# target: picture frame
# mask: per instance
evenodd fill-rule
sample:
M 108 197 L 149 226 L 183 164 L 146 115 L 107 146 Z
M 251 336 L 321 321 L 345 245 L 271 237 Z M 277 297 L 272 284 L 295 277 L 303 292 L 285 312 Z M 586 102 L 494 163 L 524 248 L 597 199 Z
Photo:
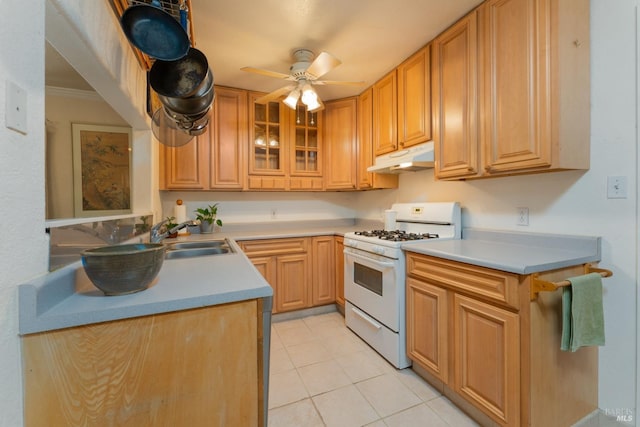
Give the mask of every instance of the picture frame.
M 74 210 L 75 217 L 95 217 L 131 213 L 131 147 L 132 133 L 130 127 L 98 125 L 72 123 Z

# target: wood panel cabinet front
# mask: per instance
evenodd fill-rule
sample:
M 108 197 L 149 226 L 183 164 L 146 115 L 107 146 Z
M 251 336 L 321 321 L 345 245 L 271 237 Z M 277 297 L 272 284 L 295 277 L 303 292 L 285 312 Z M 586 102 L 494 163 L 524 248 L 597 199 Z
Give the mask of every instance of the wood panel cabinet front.
M 191 141 L 185 145 L 178 147 L 160 146 L 160 165 L 159 169 L 160 175 L 160 189 L 165 190 L 205 190 L 209 188 L 208 176 L 209 172 L 210 134 L 210 127 L 203 134 L 196 137 Z
M 453 356 L 454 364 L 453 389 L 463 397 L 473 403 L 501 425 L 518 425 L 520 418 L 520 327 L 518 314 L 487 304 L 459 294 L 453 294 Z
M 310 286 L 311 280 L 309 258 L 308 254 L 279 255 L 276 258 L 276 288 L 274 294 L 275 305 L 278 312 L 282 312 L 296 310 L 306 308 L 311 306 L 311 291 Z
M 325 138 L 326 144 L 325 178 L 325 188 L 329 190 L 352 190 L 356 188 L 357 136 L 357 98 L 348 98 L 343 100 L 327 102 L 325 106 Z
M 29 335 L 22 337 L 25 413 L 25 425 L 30 427 L 95 425 L 114 426 L 188 425 L 193 426 L 259 426 L 264 424 L 261 411 L 262 387 L 262 315 L 259 300 L 250 301 L 107 322 Z
M 397 125 L 397 71 L 393 70 L 373 85 L 373 134 L 374 152 L 376 156 L 388 153 L 397 150 L 398 146 Z
M 431 140 L 432 136 L 431 95 L 431 46 L 427 45 L 406 60 L 397 68 L 398 100 L 398 143 L 400 148 L 405 148 Z
M 221 87 L 215 87 L 215 100 L 213 108 L 213 119 L 209 126 L 211 135 L 211 153 L 209 179 L 211 189 L 238 190 L 244 189 L 246 185 L 247 167 L 248 123 L 248 97 L 247 92 L 243 90 Z
M 344 312 L 345 301 L 344 292 L 344 236 L 336 236 L 335 239 L 335 287 L 336 303 L 341 307 L 343 312 Z
M 333 236 L 320 236 L 318 237 L 313 237 L 311 242 L 312 250 L 312 297 L 311 301 L 313 306 L 330 304 L 336 302 L 336 294 L 335 277 L 337 260 L 335 258 L 335 244 Z
M 210 123 L 203 134 L 195 137 L 188 143 L 179 147 L 160 146 L 160 190 L 208 190 L 212 189 L 229 190 L 244 190 L 246 177 L 247 117 L 247 92 L 243 90 L 215 86 L 216 97 L 212 109 Z
M 436 38 L 433 42 L 433 100 L 435 164 L 435 174 L 437 178 L 462 178 L 476 175 L 479 170 L 478 108 L 477 89 L 478 85 L 477 32 L 477 12 L 474 11 L 459 21 Z
M 436 160 L 436 177 L 440 179 L 458 179 L 479 178 L 529 173 L 589 168 L 590 75 L 589 32 L 589 0 L 487 0 L 433 41 L 433 90 L 434 136 Z
M 449 342 L 448 338 L 449 330 L 448 324 L 449 320 L 447 290 L 409 277 L 406 282 L 407 290 L 406 300 L 407 312 L 407 353 L 409 357 L 445 384 L 449 382 Z

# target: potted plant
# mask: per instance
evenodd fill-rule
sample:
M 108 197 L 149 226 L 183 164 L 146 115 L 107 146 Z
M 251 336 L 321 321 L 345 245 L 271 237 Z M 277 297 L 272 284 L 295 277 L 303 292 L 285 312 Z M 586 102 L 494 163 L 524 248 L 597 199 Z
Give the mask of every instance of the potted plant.
M 223 225 L 221 220 L 217 218 L 218 202 L 205 208 L 198 208 L 194 211 L 196 214 L 196 219 L 200 221 L 200 227 L 201 233 L 212 233 L 215 225 L 221 226 Z
M 167 232 L 178 225 L 175 221 L 175 217 L 171 216 L 170 216 L 166 218 L 166 222 L 164 226 L 166 231 Z M 176 238 L 178 234 L 177 230 L 175 233 L 171 233 L 166 237 L 170 238 Z

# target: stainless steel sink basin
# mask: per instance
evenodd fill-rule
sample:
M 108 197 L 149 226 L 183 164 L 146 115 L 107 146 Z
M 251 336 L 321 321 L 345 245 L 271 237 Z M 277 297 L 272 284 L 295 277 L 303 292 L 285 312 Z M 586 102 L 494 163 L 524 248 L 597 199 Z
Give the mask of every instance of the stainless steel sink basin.
M 174 243 L 168 246 L 168 250 L 186 249 L 207 248 L 211 248 L 228 247 L 228 243 L 224 240 L 214 240 L 210 241 L 204 241 L 184 242 Z
M 175 243 L 168 245 L 165 257 L 165 259 L 178 259 L 204 256 L 230 254 L 234 252 L 226 240 L 217 240 L 215 241 L 183 242 Z

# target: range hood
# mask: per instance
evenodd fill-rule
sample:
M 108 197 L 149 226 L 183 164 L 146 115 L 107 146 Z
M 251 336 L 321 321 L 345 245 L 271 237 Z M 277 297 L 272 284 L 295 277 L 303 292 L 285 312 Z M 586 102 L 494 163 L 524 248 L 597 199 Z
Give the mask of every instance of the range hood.
M 376 157 L 375 161 L 373 166 L 367 168 L 367 172 L 371 172 L 385 174 L 396 174 L 404 172 L 422 170 L 434 167 L 434 141 L 430 141 L 404 150 L 401 150 L 388 154 Z

